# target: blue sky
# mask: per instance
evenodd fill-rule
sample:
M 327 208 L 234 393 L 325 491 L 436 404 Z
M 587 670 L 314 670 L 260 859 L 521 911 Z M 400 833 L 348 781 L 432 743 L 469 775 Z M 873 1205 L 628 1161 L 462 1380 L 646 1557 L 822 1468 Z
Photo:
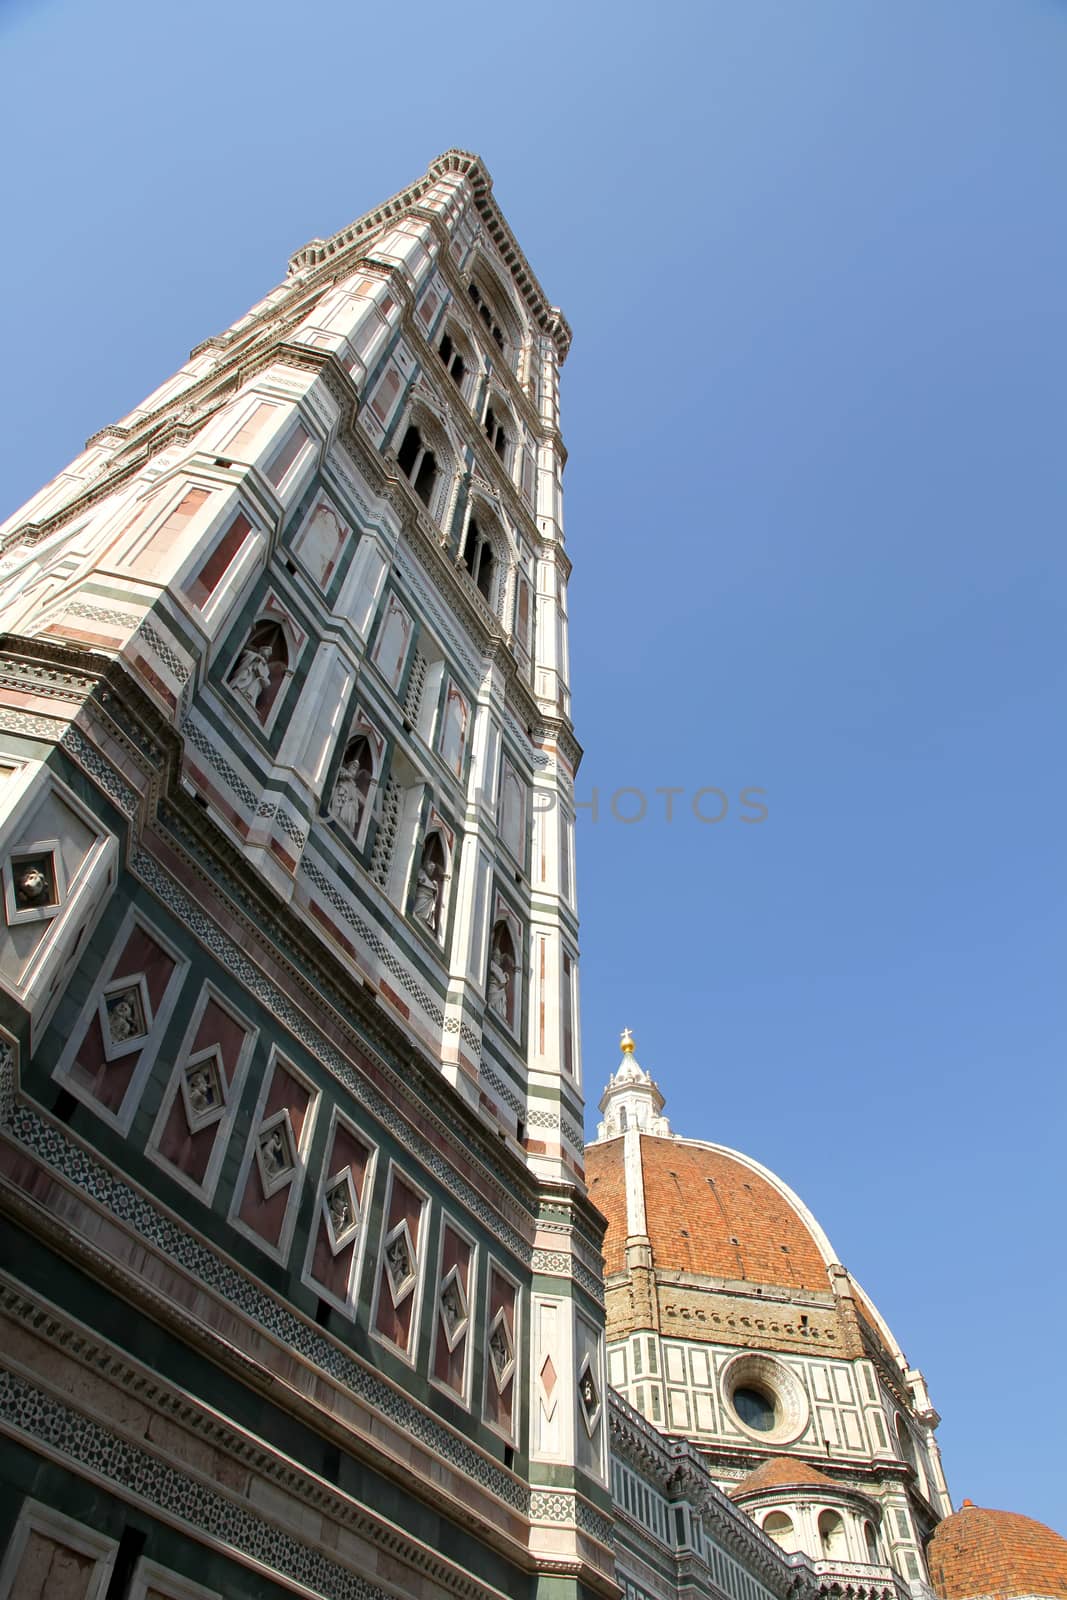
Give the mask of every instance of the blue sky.
M 586 749 L 578 796 L 601 804 L 579 827 L 585 1071 L 594 1102 L 629 1024 L 679 1131 L 743 1148 L 797 1187 L 930 1382 L 953 1497 L 1023 1511 L 1067 1532 L 1061 1483 L 1065 1396 L 1053 1359 L 1064 1328 L 1064 792 L 1067 229 L 1067 5 L 1049 0 L 725 0 L 689 5 L 403 7 L 191 1 L 180 8 L 9 1 L 0 7 L 6 85 L 0 116 L 7 161 L 1 480 L 5 513 L 284 275 L 288 254 L 392 194 L 450 144 L 479 150 L 535 271 L 576 329 L 564 390 L 575 717 Z M 695 820 L 691 794 L 714 785 L 730 800 L 721 824 Z M 614 821 L 610 797 L 623 786 L 649 795 L 643 822 Z M 740 789 L 765 790 L 767 821 L 741 822 Z M 660 786 L 684 787 L 667 823 Z

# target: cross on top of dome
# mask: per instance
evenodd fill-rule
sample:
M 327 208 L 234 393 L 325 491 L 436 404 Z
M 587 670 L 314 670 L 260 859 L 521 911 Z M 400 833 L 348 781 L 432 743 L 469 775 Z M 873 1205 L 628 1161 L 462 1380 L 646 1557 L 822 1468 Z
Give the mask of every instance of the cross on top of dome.
M 605 1119 L 598 1126 L 598 1140 L 613 1138 L 632 1129 L 663 1137 L 672 1137 L 669 1122 L 662 1114 L 664 1098 L 655 1082 L 637 1060 L 632 1030 L 628 1027 L 622 1030 L 620 1041 L 622 1056 L 619 1066 L 609 1079 L 599 1105 Z

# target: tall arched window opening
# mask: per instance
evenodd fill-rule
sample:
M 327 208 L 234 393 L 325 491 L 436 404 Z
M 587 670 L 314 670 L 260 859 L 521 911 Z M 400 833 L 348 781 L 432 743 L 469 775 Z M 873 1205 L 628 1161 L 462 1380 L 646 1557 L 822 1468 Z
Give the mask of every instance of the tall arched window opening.
M 456 346 L 450 334 L 446 331 L 443 335 L 438 348 L 438 352 L 444 366 L 457 385 L 461 390 L 466 374 L 466 366 L 462 354 Z
M 412 484 L 416 494 L 425 506 L 429 507 L 438 472 L 437 460 L 433 451 L 425 442 L 417 425 L 411 423 L 406 431 L 397 456 L 399 467 Z
M 494 411 L 493 406 L 489 405 L 486 411 L 484 423 L 485 432 L 495 452 L 502 461 L 506 461 L 509 441 L 509 437 L 504 424 Z
M 495 565 L 495 558 L 490 539 L 479 528 L 472 516 L 469 521 L 462 551 L 463 564 L 479 590 L 488 603 L 492 604 L 493 580 Z

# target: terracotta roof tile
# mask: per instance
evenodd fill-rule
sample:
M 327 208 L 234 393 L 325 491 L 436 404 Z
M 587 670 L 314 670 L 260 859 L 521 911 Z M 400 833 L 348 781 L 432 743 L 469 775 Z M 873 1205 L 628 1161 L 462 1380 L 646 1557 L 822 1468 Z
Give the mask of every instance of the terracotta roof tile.
M 756 1171 L 729 1153 L 684 1141 L 644 1136 L 641 1141 L 648 1232 L 657 1269 L 826 1292 L 830 1287 L 826 1264 L 809 1227 L 781 1192 Z M 596 1202 L 609 1216 L 609 1241 L 614 1229 L 625 1233 L 625 1190 L 620 1186 L 621 1204 L 608 1211 L 606 1199 L 594 1194 Z
M 943 1520 L 936 1529 L 927 1551 L 931 1582 L 943 1600 L 967 1600 L 980 1596 L 1002 1597 L 1029 1596 L 1067 1597 L 1067 1541 L 1045 1525 L 1015 1513 L 980 1508 L 966 1501 L 961 1509 Z
M 733 1499 L 763 1490 L 781 1487 L 803 1487 L 808 1486 L 822 1489 L 831 1488 L 836 1490 L 840 1487 L 821 1472 L 795 1457 L 789 1455 L 771 1458 L 765 1461 L 737 1485 L 728 1491 Z

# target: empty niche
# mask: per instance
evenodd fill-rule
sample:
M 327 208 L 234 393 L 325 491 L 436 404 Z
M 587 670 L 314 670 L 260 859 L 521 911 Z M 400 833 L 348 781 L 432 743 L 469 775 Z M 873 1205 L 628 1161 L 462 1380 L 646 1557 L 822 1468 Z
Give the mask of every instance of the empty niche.
M 411 617 L 395 595 L 390 593 L 386 602 L 373 651 L 373 661 L 394 692 L 398 689 L 403 673 L 412 636 L 413 626 Z
M 504 756 L 501 769 L 500 796 L 498 810 L 498 824 L 502 841 L 520 865 L 525 865 L 526 823 L 526 792 L 512 763 Z
M 292 545 L 293 554 L 322 590 L 326 590 L 335 572 L 342 549 L 349 535 L 350 530 L 327 498 L 323 496 L 318 501 L 303 525 Z
M 442 715 L 439 745 L 439 751 L 446 764 L 458 780 L 462 779 L 466 754 L 470 711 L 467 701 L 454 682 L 449 681 Z

